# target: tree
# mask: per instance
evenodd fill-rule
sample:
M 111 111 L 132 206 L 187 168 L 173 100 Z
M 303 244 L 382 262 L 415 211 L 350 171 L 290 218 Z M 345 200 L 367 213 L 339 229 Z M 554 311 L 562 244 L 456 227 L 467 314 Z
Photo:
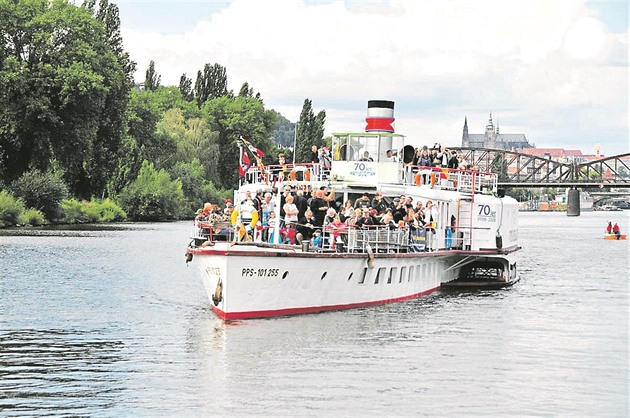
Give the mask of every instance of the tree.
M 298 124 L 297 132 L 296 161 L 309 161 L 311 153 L 311 147 L 314 145 L 320 147 L 325 145 L 324 136 L 325 111 L 321 111 L 315 116 L 312 107 L 312 103 L 310 99 L 305 99 Z
M 201 108 L 204 103 L 210 99 L 226 96 L 228 94 L 227 87 L 227 77 L 225 67 L 215 63 L 215 65 L 205 64 L 203 72 L 199 71 L 196 79 L 194 91 L 198 107 Z
M 207 101 L 203 108 L 204 117 L 212 131 L 217 132 L 217 144 L 220 151 L 220 163 L 217 168 L 217 178 L 213 180 L 216 186 L 221 188 L 232 189 L 238 185 L 238 165 L 239 159 L 237 141 L 241 136 L 245 137 L 256 147 L 267 153 L 273 149 L 273 145 L 270 139 L 276 123 L 276 115 L 271 111 L 265 110 L 262 103 L 258 99 L 241 97 L 221 97 Z M 275 157 L 269 156 L 267 162 Z
M 54 164 L 58 164 L 71 191 L 77 196 L 89 196 L 104 191 L 106 182 L 117 165 L 115 157 L 120 146 L 133 64 L 122 50 L 117 7 L 101 0 L 96 19 L 93 15 L 94 0 L 82 8 L 62 0 L 51 2 L 43 0 L 0 1 L 0 14 L 2 21 L 0 28 L 0 173 L 8 183 L 32 168 L 46 171 Z
M 151 60 L 145 76 L 144 86 L 145 90 L 156 91 L 160 85 L 161 80 L 161 76 L 156 73 L 155 68 L 155 64 L 153 60 Z
M 192 101 L 194 98 L 194 93 L 192 87 L 192 79 L 186 77 L 186 73 L 184 73 L 180 78 L 179 89 L 182 96 L 186 101 Z

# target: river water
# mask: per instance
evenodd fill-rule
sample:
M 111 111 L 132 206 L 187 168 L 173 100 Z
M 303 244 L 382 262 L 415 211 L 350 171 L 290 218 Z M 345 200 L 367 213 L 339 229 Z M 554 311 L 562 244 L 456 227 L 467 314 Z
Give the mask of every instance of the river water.
M 224 323 L 213 314 L 195 267 L 185 265 L 184 252 L 191 223 L 132 224 L 96 229 L 0 230 L 0 416 L 66 415 L 71 416 L 300 416 L 561 416 L 624 417 L 629 415 L 628 320 L 629 241 L 604 241 L 603 232 L 608 220 L 619 222 L 623 232 L 629 230 L 628 212 L 583 212 L 581 217 L 568 217 L 563 213 L 521 213 L 519 232 L 522 248 L 517 259 L 521 280 L 511 289 L 495 291 L 438 292 L 416 300 L 393 305 L 291 317 Z

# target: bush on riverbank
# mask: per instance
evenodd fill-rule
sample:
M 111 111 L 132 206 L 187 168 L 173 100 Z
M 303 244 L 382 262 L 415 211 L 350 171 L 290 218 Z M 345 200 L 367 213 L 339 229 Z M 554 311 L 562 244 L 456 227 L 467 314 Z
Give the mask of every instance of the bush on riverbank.
M 115 203 L 109 199 L 102 200 L 96 199 L 92 199 L 89 201 L 79 201 L 76 199 L 68 199 L 63 201 L 61 205 L 63 213 L 63 218 L 65 223 L 73 224 L 82 223 L 97 223 L 120 222 L 126 220 L 126 213 Z
M 46 219 L 53 222 L 62 217 L 60 203 L 69 196 L 68 188 L 59 172 L 42 172 L 38 170 L 32 170 L 25 173 L 10 185 L 9 189 L 16 198 L 21 199 L 26 207 L 33 208 L 42 212 Z
M 122 190 L 119 197 L 119 201 L 121 205 L 131 219 L 142 221 L 160 221 L 177 219 L 181 216 L 184 206 L 184 197 L 181 180 L 177 179 L 172 181 L 168 173 L 163 169 L 155 170 L 154 165 L 145 160 L 136 180 Z
M 21 199 L 15 198 L 13 195 L 3 189 L 0 193 L 0 227 L 14 226 L 19 223 L 20 215 L 26 210 L 24 203 Z
M 43 213 L 40 211 L 32 208 L 24 210 L 19 216 L 19 225 L 37 226 L 41 226 L 49 223 L 45 218 Z

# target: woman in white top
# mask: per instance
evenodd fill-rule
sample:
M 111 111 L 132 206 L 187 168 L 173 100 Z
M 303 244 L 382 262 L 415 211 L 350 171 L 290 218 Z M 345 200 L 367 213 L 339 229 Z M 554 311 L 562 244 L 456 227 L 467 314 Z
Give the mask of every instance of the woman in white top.
M 293 226 L 298 220 L 298 215 L 299 211 L 297 207 L 294 203 L 294 197 L 289 194 L 286 198 L 285 203 L 283 207 L 285 214 L 285 224 L 294 224 L 290 226 Z

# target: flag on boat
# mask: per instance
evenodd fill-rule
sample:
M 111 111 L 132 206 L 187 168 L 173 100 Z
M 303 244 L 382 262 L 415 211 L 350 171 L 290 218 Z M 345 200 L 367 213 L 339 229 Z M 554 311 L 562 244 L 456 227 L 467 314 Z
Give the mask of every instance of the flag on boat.
M 239 167 L 239 175 L 240 177 L 244 177 L 246 172 L 248 171 L 251 165 L 251 162 L 249 157 L 245 149 L 243 149 L 242 152 L 241 164 Z
M 259 149 L 255 147 L 247 140 L 241 136 L 240 139 L 246 146 L 247 148 L 252 154 L 256 160 L 257 164 L 261 169 L 261 172 L 264 165 L 262 161 L 262 157 L 264 157 L 265 153 Z

